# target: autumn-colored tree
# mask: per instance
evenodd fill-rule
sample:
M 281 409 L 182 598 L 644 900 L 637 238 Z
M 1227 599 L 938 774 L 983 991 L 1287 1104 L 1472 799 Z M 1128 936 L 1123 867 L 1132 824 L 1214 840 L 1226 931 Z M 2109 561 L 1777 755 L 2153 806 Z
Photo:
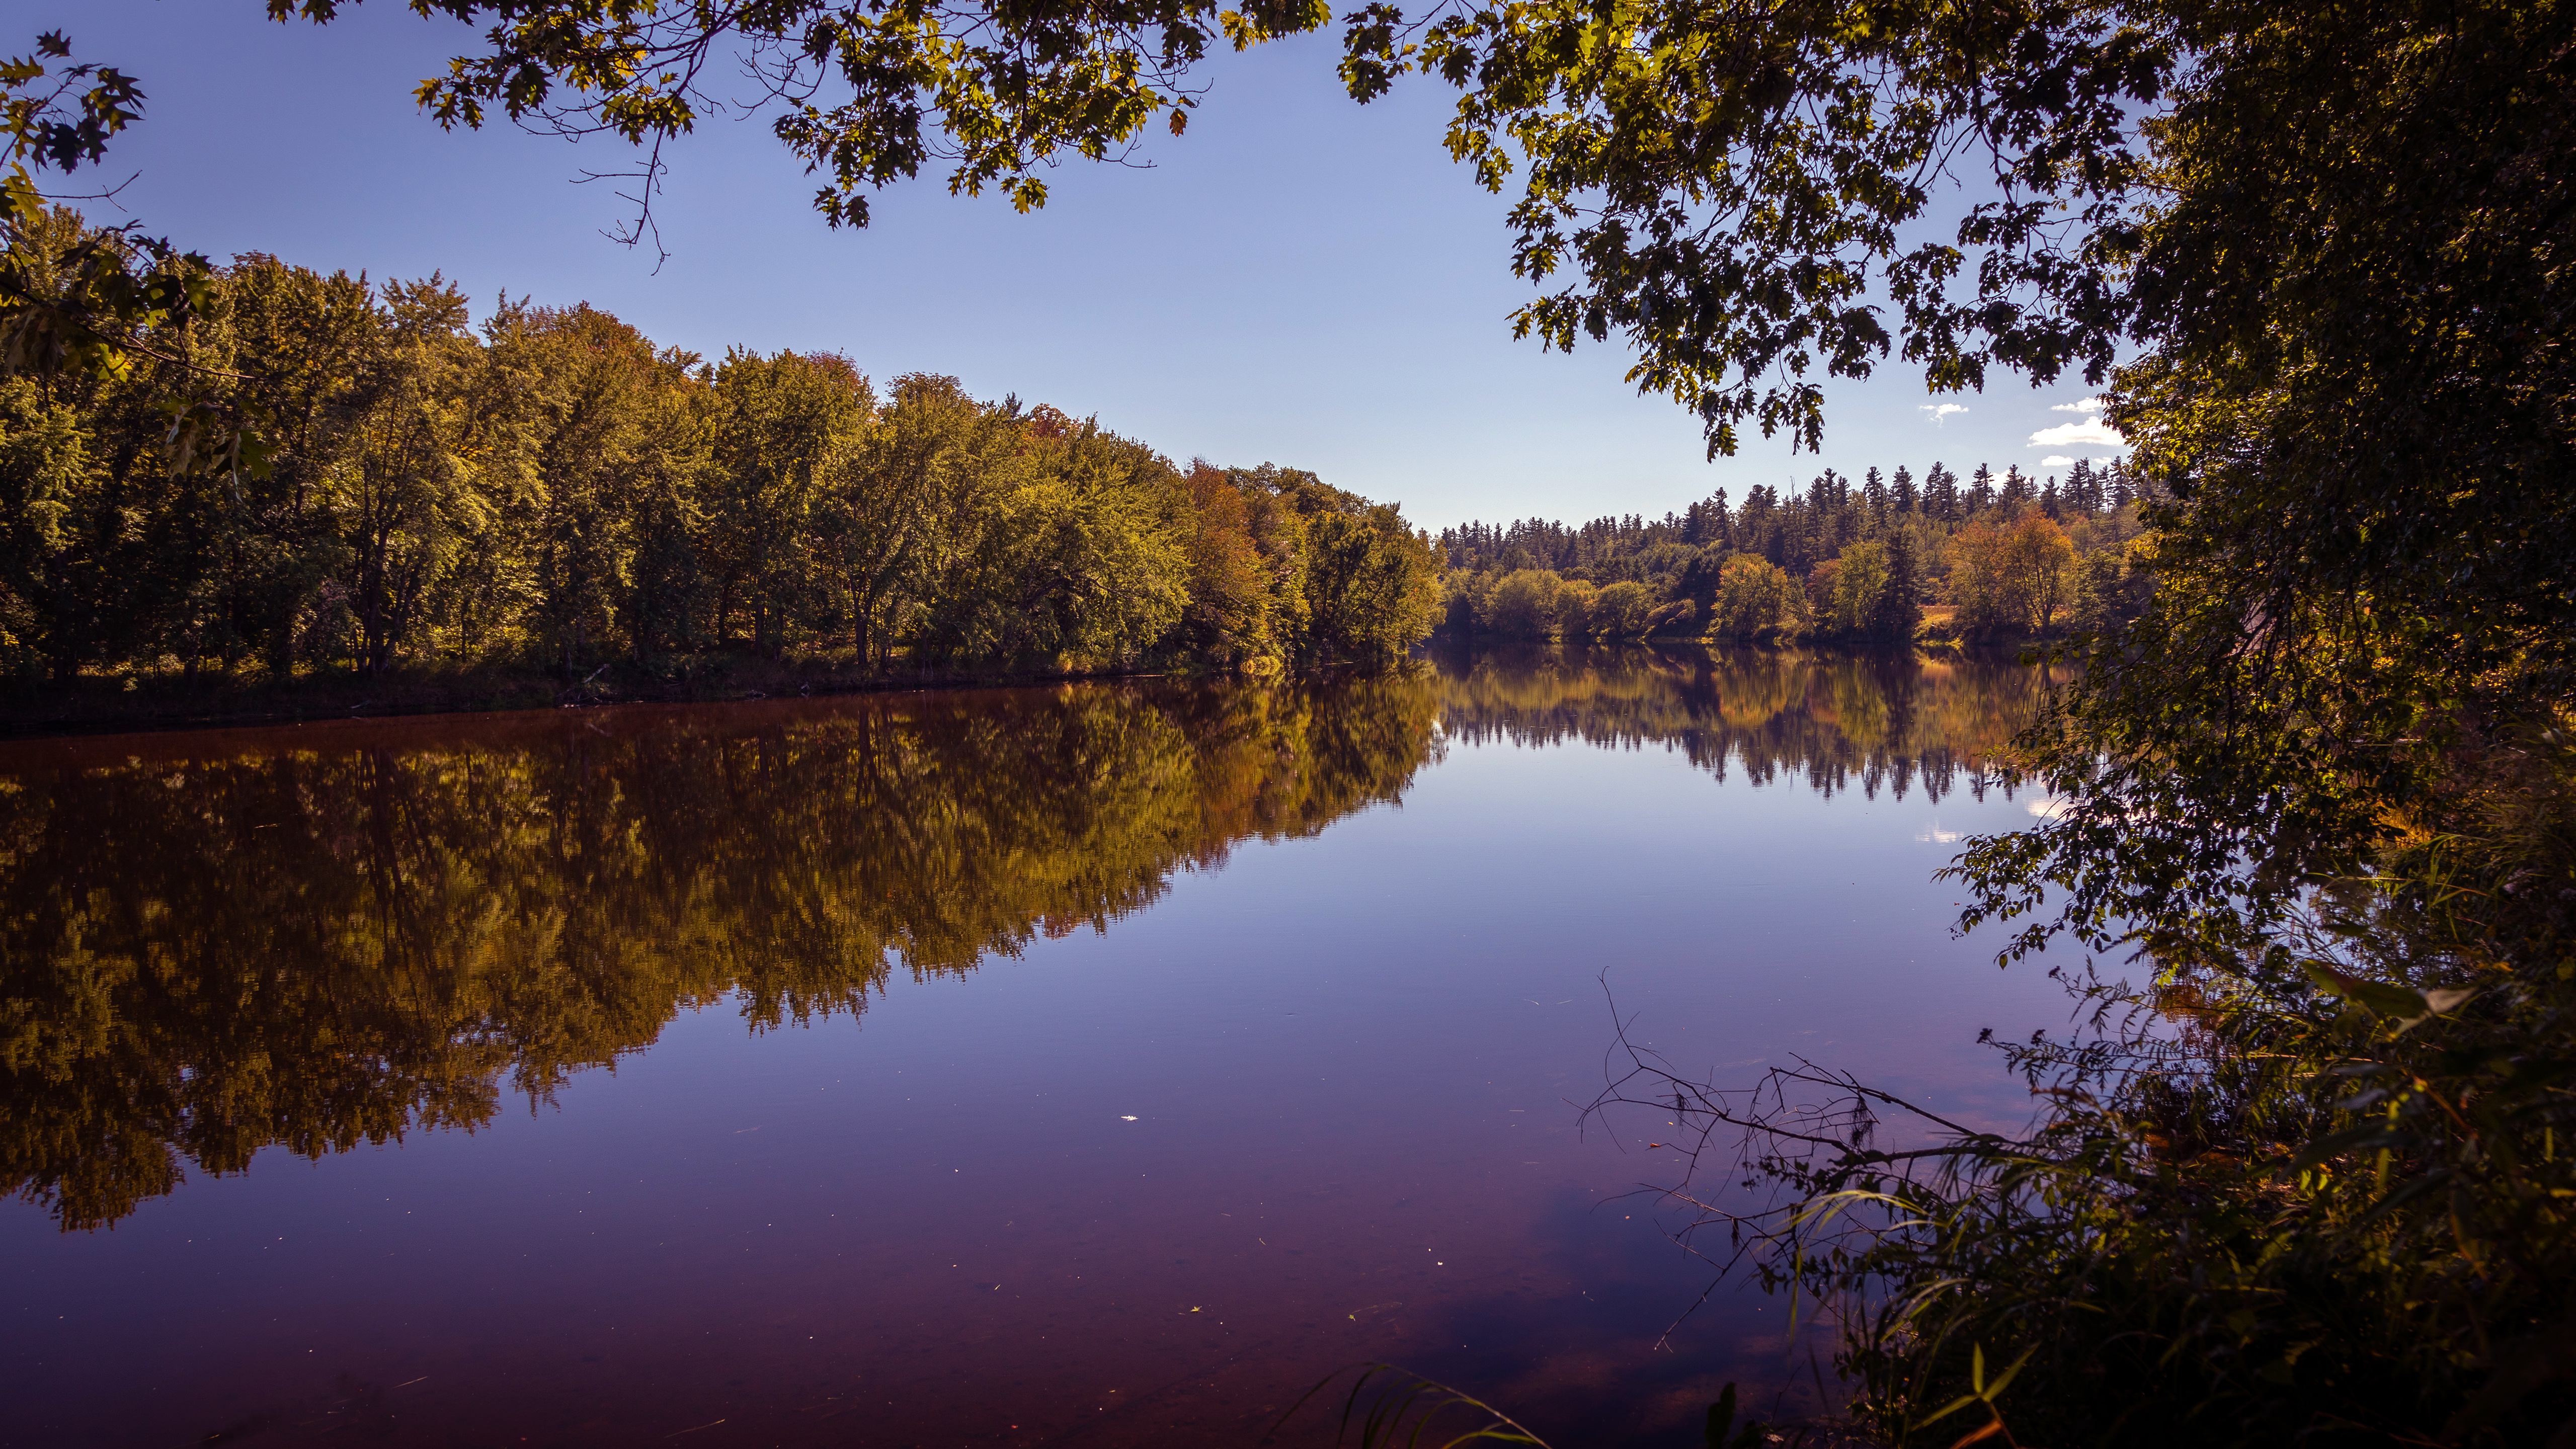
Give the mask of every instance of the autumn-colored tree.
M 1841 557 L 1820 560 L 1808 568 L 1802 581 L 1809 616 L 1830 626 L 1835 619 L 1835 602 L 1843 563 Z
M 1951 589 L 1960 625 L 1975 634 L 2039 633 L 2047 630 L 2066 594 L 2068 569 L 2075 552 L 2061 527 L 2034 508 L 2007 524 L 1976 521 L 1951 539 Z
M 1729 559 L 1721 574 L 1719 591 L 1711 617 L 1711 631 L 1719 636 L 1746 640 L 1796 619 L 1802 592 L 1785 571 L 1759 556 L 1748 554 Z
M 1181 628 L 1193 650 L 1224 662 L 1276 656 L 1268 618 L 1271 589 L 1251 527 L 1252 513 L 1243 495 L 1224 470 L 1197 459 L 1183 480 L 1189 492 L 1193 524 L 1187 542 L 1190 569 L 1189 598 Z

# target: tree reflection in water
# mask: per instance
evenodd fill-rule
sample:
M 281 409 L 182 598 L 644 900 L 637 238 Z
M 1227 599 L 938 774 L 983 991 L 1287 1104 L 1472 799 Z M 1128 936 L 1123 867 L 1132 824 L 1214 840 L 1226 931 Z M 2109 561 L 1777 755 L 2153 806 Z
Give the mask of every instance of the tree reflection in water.
M 1758 786 L 1794 773 L 1825 796 L 1857 787 L 1870 799 L 1885 789 L 1901 799 L 1918 787 L 1932 802 L 1964 787 L 1977 798 L 2002 779 L 1995 765 L 2014 732 L 2032 718 L 2050 686 L 2051 673 L 2010 660 L 1678 647 L 1498 650 L 1444 660 L 1443 719 L 1449 737 L 1474 742 L 1503 738 L 1532 746 L 1578 740 L 1605 746 L 1666 745 L 1723 780 L 1735 768 Z
M 1980 771 L 2039 688 L 2029 670 L 2005 666 L 1687 650 L 1509 652 L 1372 677 L 1278 686 L 1170 683 L 406 722 L 8 746 L 0 762 L 0 1187 L 46 1206 L 67 1231 L 108 1225 L 197 1171 L 237 1173 L 271 1145 L 310 1157 L 489 1120 L 509 1093 L 544 1102 L 572 1073 L 647 1047 L 678 1013 L 731 1000 L 754 1032 L 864 1005 L 899 971 L 919 980 L 1150 906 L 1178 871 L 1219 866 L 1237 841 L 1303 836 L 1402 791 L 1449 737 L 1673 744 L 1700 766 L 1766 781 L 1794 768 L 1819 790 L 1921 787 L 1935 799 Z
M 311 1157 L 492 1118 L 506 1092 L 544 1100 L 572 1073 L 648 1046 L 677 1013 L 732 998 L 753 1031 L 863 1005 L 895 975 L 949 972 L 1150 905 L 1177 871 L 1218 866 L 1237 841 L 1301 836 L 1401 791 L 1434 751 L 1435 686 L 1416 672 L 1288 687 L 1100 687 L 904 696 L 807 704 L 420 722 L 12 747 L 0 768 L 0 1185 L 48 1207 L 66 1230 L 104 1226 L 181 1183 L 185 1168 L 236 1173 L 272 1144 Z

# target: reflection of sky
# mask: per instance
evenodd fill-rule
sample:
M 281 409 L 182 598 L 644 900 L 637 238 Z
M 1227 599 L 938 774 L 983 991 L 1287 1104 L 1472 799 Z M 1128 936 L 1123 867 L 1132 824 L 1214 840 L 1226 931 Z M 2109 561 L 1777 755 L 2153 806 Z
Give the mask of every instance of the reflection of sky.
M 1684 1423 L 1726 1378 L 1789 1379 L 1778 1303 L 1722 1292 L 1662 1354 L 1650 1345 L 1703 1285 L 1632 1191 L 1677 1173 L 1642 1121 L 1580 1128 L 1576 1108 L 1599 1091 L 1614 1018 L 1681 1069 L 1745 1076 L 1794 1057 L 1860 1070 L 1876 1083 L 1972 1121 L 2018 1122 L 2028 1101 L 1973 1039 L 2061 1022 L 2066 1005 L 2037 969 L 1992 970 L 1990 942 L 1950 938 L 1954 894 L 1929 877 L 1956 852 L 1939 835 L 2014 828 L 2025 804 L 1952 796 L 1928 833 L 1921 801 L 1718 780 L 1664 749 L 1453 744 L 1394 808 L 1372 808 L 1308 840 L 1245 847 L 1102 935 L 1081 930 L 965 976 L 899 981 L 867 1015 L 752 1035 L 725 1004 L 686 1016 L 615 1072 L 577 1076 L 553 1108 L 308 1164 L 271 1152 L 244 1178 L 196 1181 L 108 1233 L 59 1238 L 23 1204 L 0 1216 L 21 1312 L 2 1330 L 0 1394 L 89 1443 L 170 1441 L 258 1411 L 328 1428 L 325 1405 L 369 1399 L 414 1443 L 473 1437 L 506 1420 L 562 1444 L 647 1442 L 721 1418 L 764 1443 L 1031 1442 L 1083 1430 L 1085 1445 L 1257 1438 L 1266 1416 L 1333 1367 L 1382 1356 L 1456 1379 L 1572 1445 Z

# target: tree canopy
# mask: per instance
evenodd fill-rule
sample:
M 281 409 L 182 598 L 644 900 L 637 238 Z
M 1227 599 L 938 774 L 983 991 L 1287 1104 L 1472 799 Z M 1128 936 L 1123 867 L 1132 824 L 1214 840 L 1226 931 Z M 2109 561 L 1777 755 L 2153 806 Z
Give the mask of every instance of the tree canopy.
M 2156 189 L 2156 165 L 2138 118 L 2171 100 L 2176 81 L 2227 37 L 2230 16 L 2124 4 L 1813 3 L 1757 7 L 1522 0 L 1498 6 L 1365 4 L 1344 15 L 1343 83 L 1363 103 L 1417 71 L 1460 91 L 1446 144 L 1494 190 L 1520 175 L 1515 268 L 1536 282 L 1578 275 L 1521 310 L 1516 325 L 1558 347 L 1620 331 L 1640 354 L 1632 379 L 1700 411 L 1715 453 L 1733 453 L 1745 419 L 1813 446 L 1822 436 L 1821 376 L 1861 376 L 1898 349 L 1937 388 L 1977 387 L 1998 364 L 2047 380 L 2072 367 L 2100 382 L 2142 305 L 2126 281 L 2146 244 L 2141 205 Z M 567 133 L 609 132 L 646 148 L 642 174 L 658 176 L 659 146 L 727 102 L 775 108 L 774 131 L 823 181 L 814 204 L 833 224 L 866 224 L 867 193 L 945 162 L 952 192 L 1001 191 L 1023 210 L 1044 204 L 1043 169 L 1059 156 L 1121 157 L 1159 114 L 1177 136 L 1205 92 L 1194 71 L 1219 39 L 1237 49 L 1331 23 L 1330 8 L 1310 0 L 1221 8 L 1204 0 L 1011 4 L 799 0 L 647 6 L 596 0 L 418 0 L 414 9 L 483 26 L 483 46 L 420 84 L 417 97 L 443 126 L 479 126 L 492 116 Z M 1986 186 L 1946 240 L 1926 236 L 1944 179 Z M 272 18 L 330 22 L 338 0 L 270 0 Z M 747 70 L 747 99 L 721 88 Z
M 581 679 L 608 662 L 665 674 L 721 654 L 821 659 L 865 679 L 903 662 L 938 668 L 1290 667 L 1391 661 L 1428 632 L 1438 601 L 1434 550 L 1398 513 L 1294 469 L 1179 466 L 1147 445 L 1049 407 L 975 399 L 951 377 L 905 373 L 882 392 L 839 354 L 732 350 L 714 362 L 657 344 L 605 311 L 506 300 L 475 325 L 459 292 L 439 276 L 378 284 L 250 254 L 197 274 L 195 311 L 120 374 L 0 377 L 0 676 L 62 684 L 87 674 L 282 681 L 313 673 L 534 667 Z M 261 467 L 208 472 L 171 448 L 167 396 L 178 388 L 212 412 L 259 416 Z M 96 232 L 57 209 L 15 235 L 0 260 L 33 278 Z

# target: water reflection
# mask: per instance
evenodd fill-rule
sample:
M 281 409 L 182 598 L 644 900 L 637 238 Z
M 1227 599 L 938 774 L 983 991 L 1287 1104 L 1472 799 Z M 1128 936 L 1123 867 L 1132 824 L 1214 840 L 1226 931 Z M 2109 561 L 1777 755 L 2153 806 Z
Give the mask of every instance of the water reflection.
M 893 975 L 948 972 L 1149 906 L 1177 871 L 1217 866 L 1238 841 L 1310 835 L 1367 804 L 1395 800 L 1435 750 L 1436 686 L 1421 673 L 1282 688 L 1152 686 L 930 695 L 727 709 L 615 712 L 11 746 L 0 765 L 0 1186 L 47 1207 L 66 1231 L 108 1225 L 199 1171 L 236 1173 L 272 1144 L 314 1158 L 426 1128 L 484 1124 L 511 1092 L 546 1098 L 572 1073 L 649 1045 L 678 1013 L 734 996 L 754 1029 L 862 1007 Z
M 27 1442 L 133 1445 L 336 1436 L 360 1413 L 381 1442 L 708 1445 L 1254 1443 L 1317 1378 L 1359 1359 L 1394 1359 L 1482 1393 L 1564 1445 L 1681 1442 L 1722 1382 L 1802 1382 L 1775 1312 L 1722 1295 L 1666 1350 L 1656 1339 L 1706 1284 L 1627 1192 L 1671 1174 L 1654 1147 L 1577 1130 L 1609 1037 L 1604 985 L 1681 1060 L 1747 1064 L 1785 1051 L 1849 1062 L 1966 1120 L 2018 1118 L 2028 1098 L 1974 1043 L 2058 1019 L 2062 994 L 1947 937 L 1946 832 L 2011 828 L 2024 808 L 1970 797 L 2044 681 L 2012 666 L 1640 648 L 1447 659 L 1403 677 L 1272 687 L 1206 682 L 407 721 L 0 746 L 0 1176 L 0 1245 L 19 1312 L 0 1322 L 0 1396 Z
M 1442 740 L 1671 746 L 1712 774 L 1767 784 L 1794 773 L 1820 792 L 1983 793 L 1986 764 L 2036 700 L 2045 676 L 2014 664 L 1633 647 L 1493 652 L 1406 674 L 1287 687 L 1164 684 L 355 726 L 11 746 L 0 765 L 0 1186 L 46 1206 L 66 1230 L 105 1226 L 199 1171 L 236 1173 L 272 1144 L 312 1158 L 425 1128 L 484 1124 L 512 1093 L 545 1100 L 571 1073 L 650 1045 L 677 1013 L 732 997 L 754 1030 L 863 1007 L 893 976 L 948 972 L 1150 906 L 1177 871 L 1218 866 L 1238 841 L 1311 835 L 1359 808 L 1398 798 Z
M 1577 740 L 1602 746 L 1669 745 L 1723 781 L 1733 769 L 1758 786 L 1795 774 L 1825 796 L 1855 788 L 1873 800 L 1885 789 L 1901 800 L 1917 788 L 1933 803 L 1964 787 L 1982 800 L 2000 751 L 2041 700 L 2052 680 L 2048 670 L 1997 659 L 1927 658 L 1881 654 L 1824 654 L 1685 646 L 1495 651 L 1445 661 L 1442 717 L 1452 738 L 1545 745 Z

